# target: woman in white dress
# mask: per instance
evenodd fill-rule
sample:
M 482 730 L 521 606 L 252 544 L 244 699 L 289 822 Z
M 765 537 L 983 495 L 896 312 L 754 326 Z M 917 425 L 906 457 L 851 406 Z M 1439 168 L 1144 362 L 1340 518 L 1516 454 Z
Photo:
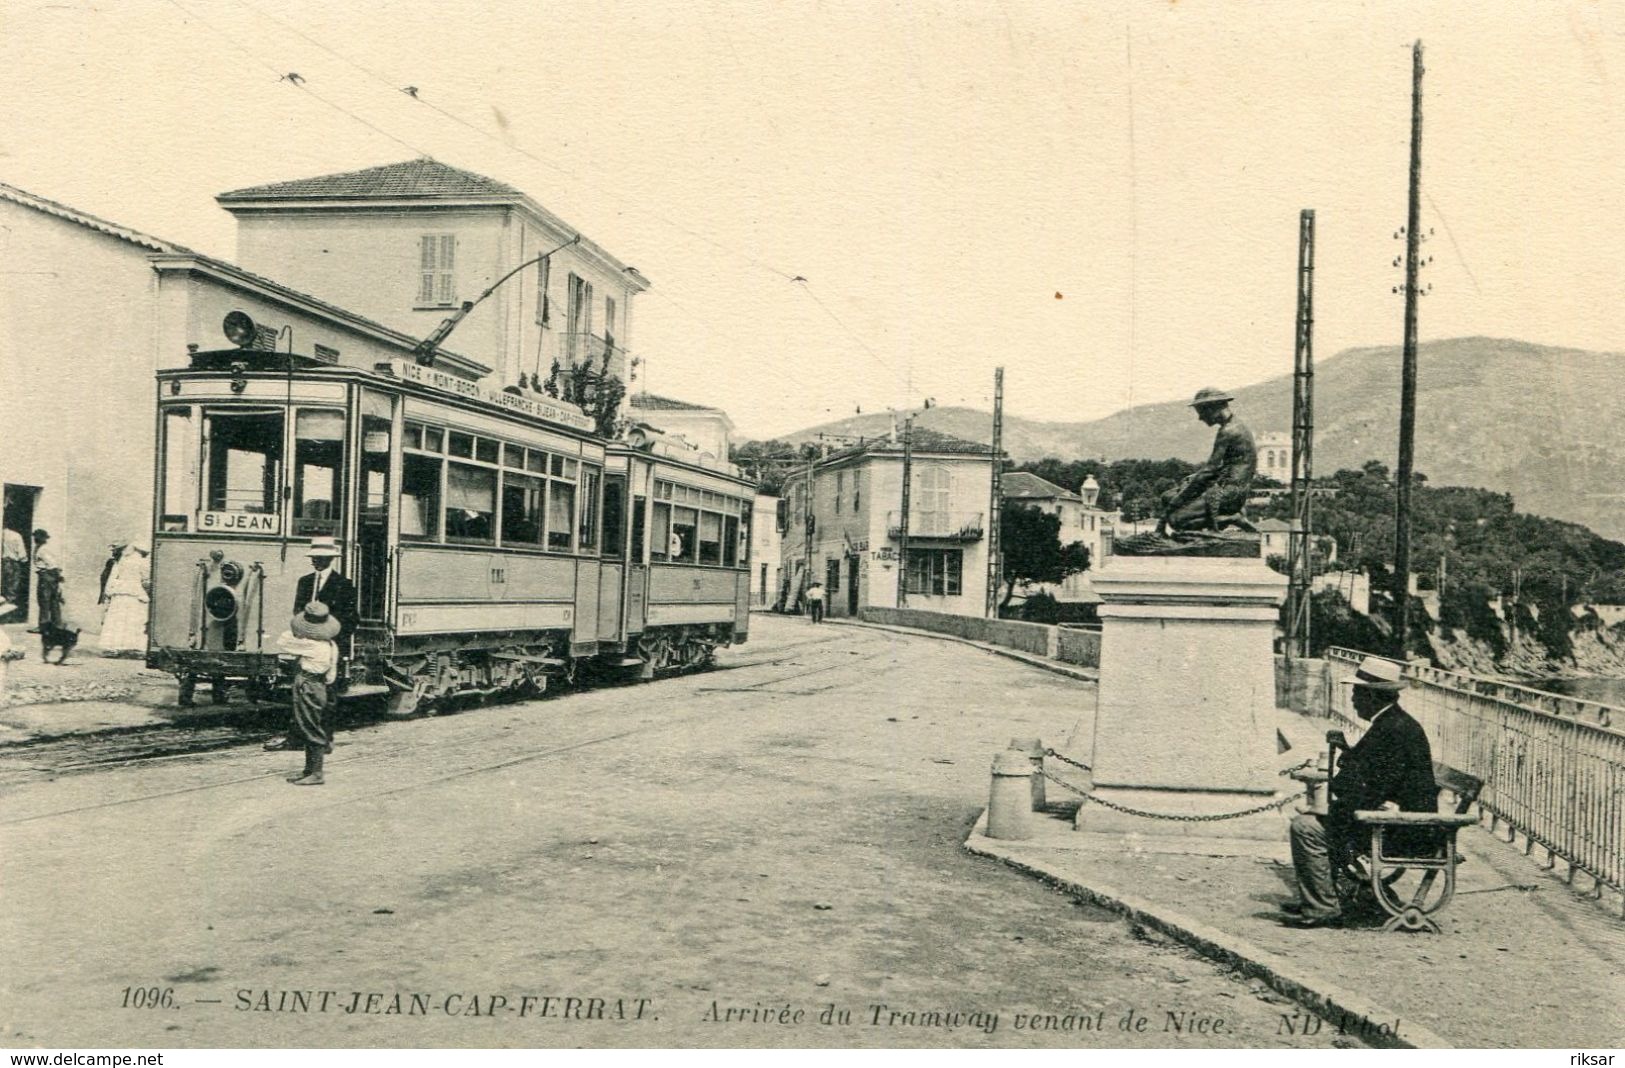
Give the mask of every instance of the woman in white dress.
M 101 648 L 104 656 L 127 656 L 144 655 L 147 645 L 147 625 L 150 578 L 149 549 L 139 541 L 132 541 L 115 566 L 106 586 L 108 602 L 101 635 Z

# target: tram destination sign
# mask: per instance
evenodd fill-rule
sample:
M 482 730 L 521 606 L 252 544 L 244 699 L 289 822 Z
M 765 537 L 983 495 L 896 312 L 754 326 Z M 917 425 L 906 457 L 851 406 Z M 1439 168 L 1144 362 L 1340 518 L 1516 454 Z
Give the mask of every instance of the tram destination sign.
M 272 513 L 261 513 L 234 511 L 204 511 L 199 514 L 198 531 L 203 532 L 263 533 L 276 534 L 279 528 L 279 515 Z
M 585 431 L 593 430 L 593 420 L 572 406 L 549 399 L 541 399 L 489 389 L 479 383 L 401 359 L 390 360 L 390 368 L 395 377 L 431 388 L 469 398 L 546 421 Z

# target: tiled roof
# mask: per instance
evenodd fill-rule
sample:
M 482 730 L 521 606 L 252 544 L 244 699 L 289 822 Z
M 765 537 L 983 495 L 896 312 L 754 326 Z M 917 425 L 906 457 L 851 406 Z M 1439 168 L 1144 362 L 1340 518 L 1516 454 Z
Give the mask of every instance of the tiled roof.
M 186 247 L 122 226 L 4 183 L 0 183 L 0 197 L 64 219 L 157 252 L 186 254 L 192 251 Z
M 645 410 L 682 411 L 719 411 L 713 406 L 696 404 L 645 392 L 641 392 L 632 396 L 628 402 L 629 406 Z
M 991 446 L 971 441 L 925 427 L 915 427 L 912 432 L 912 449 L 916 453 L 992 455 Z M 862 442 L 830 454 L 825 460 L 830 461 L 871 453 L 901 454 L 904 450 L 903 434 L 900 430 L 895 440 L 888 436 Z
M 1254 524 L 1260 532 L 1288 532 L 1293 528 L 1288 522 L 1275 518 L 1265 518 Z
M 1006 499 L 1057 499 L 1082 502 L 1080 496 L 1029 472 L 1005 472 L 1001 478 L 1001 495 Z
M 427 157 L 353 171 L 249 187 L 218 194 L 218 202 L 278 199 L 378 198 L 452 198 L 472 196 L 523 196 L 512 187 L 484 176 L 452 167 Z

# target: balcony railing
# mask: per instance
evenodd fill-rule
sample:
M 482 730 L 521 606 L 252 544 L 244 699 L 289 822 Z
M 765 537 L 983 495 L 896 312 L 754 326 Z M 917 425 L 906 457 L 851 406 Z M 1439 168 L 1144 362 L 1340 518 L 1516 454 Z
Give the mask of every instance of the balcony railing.
M 616 343 L 614 339 L 591 333 L 572 333 L 563 334 L 565 364 L 571 366 L 591 362 L 595 369 L 603 367 L 607 355 L 611 369 L 624 371 L 628 354 L 625 348 Z
M 911 509 L 909 517 L 909 539 L 930 539 L 963 542 L 980 541 L 984 535 L 983 512 L 920 511 Z M 887 523 L 889 538 L 900 539 L 902 513 L 899 509 L 887 512 Z

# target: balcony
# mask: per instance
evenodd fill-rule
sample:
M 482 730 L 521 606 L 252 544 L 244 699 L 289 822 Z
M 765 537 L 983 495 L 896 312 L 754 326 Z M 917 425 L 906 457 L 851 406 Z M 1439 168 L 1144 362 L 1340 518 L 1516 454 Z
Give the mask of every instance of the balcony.
M 984 537 L 984 514 L 978 512 L 922 511 L 911 510 L 909 522 L 909 538 L 954 542 L 976 542 Z M 902 513 L 899 509 L 887 512 L 888 537 L 895 540 L 900 538 Z
M 564 365 L 568 367 L 589 363 L 596 369 L 603 369 L 607 365 L 610 371 L 624 375 L 628 354 L 626 349 L 616 343 L 614 338 L 590 333 L 572 333 L 563 334 Z

